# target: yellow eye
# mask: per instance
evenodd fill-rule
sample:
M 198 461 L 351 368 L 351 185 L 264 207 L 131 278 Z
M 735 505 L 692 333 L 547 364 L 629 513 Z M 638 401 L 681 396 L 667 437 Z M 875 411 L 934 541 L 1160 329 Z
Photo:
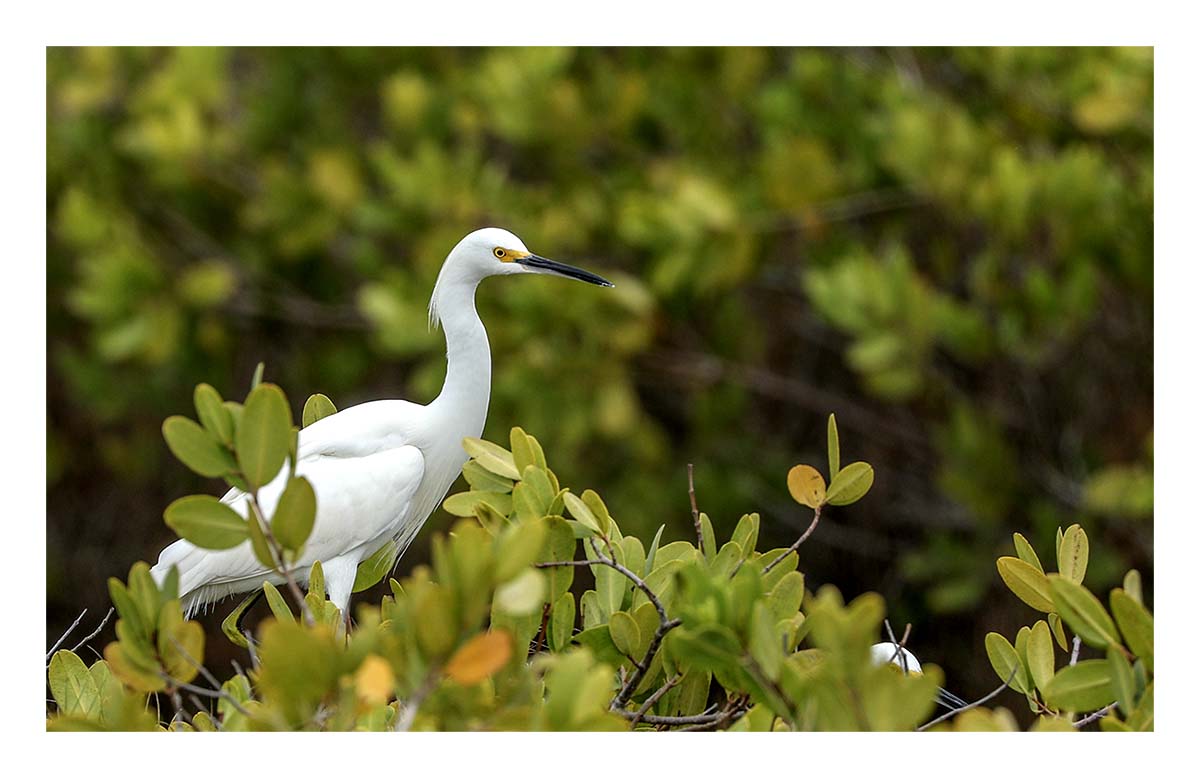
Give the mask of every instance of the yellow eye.
M 503 249 L 498 247 L 493 250 L 494 256 L 499 259 L 503 260 L 507 256 L 507 252 Z

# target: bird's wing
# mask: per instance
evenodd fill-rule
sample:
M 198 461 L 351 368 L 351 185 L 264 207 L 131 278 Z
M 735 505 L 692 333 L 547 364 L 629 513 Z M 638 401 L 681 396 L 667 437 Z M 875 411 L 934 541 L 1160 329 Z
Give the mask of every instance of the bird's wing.
M 305 569 L 315 561 L 349 555 L 364 558 L 393 536 L 409 521 L 413 499 L 424 475 L 425 461 L 419 449 L 410 443 L 415 414 L 423 407 L 400 401 L 382 401 L 355 406 L 314 423 L 300 432 L 296 472 L 310 481 L 316 494 L 318 509 L 313 531 L 296 568 Z M 242 590 L 235 585 L 246 581 L 251 589 L 270 575 L 254 556 L 248 542 L 224 551 L 209 551 L 180 540 L 164 549 L 153 572 L 162 577 L 173 564 L 180 568 L 180 592 L 187 593 L 204 587 L 223 586 L 229 593 Z M 259 503 L 265 515 L 272 515 L 289 476 L 286 466 L 274 480 L 259 490 Z M 221 499 L 244 517 L 249 515 L 248 494 L 232 488 Z

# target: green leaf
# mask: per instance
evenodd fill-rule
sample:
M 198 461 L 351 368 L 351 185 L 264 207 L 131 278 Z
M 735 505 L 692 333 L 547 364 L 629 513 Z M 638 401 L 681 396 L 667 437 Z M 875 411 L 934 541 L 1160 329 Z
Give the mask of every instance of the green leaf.
M 513 579 L 497 588 L 495 595 L 495 604 L 501 612 L 516 616 L 531 614 L 540 609 L 546 600 L 546 579 L 539 570 L 527 568 Z
M 139 560 L 131 566 L 129 574 L 129 593 L 138 606 L 138 610 L 151 628 L 156 624 L 162 601 L 161 595 L 150 573 L 148 564 Z
M 783 635 L 776 630 L 776 621 L 765 603 L 759 601 L 754 603 L 750 625 L 750 639 L 749 646 L 751 655 L 769 680 L 778 680 L 784 658 L 783 649 Z
M 270 482 L 279 472 L 288 456 L 292 432 L 292 416 L 284 393 L 274 384 L 261 384 L 252 391 L 247 400 L 235 435 L 237 456 L 243 475 L 251 487 L 260 487 Z
M 475 460 L 468 460 L 463 466 L 463 474 L 472 490 L 478 491 L 508 493 L 512 491 L 515 483 L 510 479 L 495 474 L 487 470 Z
M 476 438 L 464 438 L 462 444 L 466 452 L 483 467 L 493 473 L 515 481 L 520 479 L 521 475 L 510 452 L 492 442 Z
M 662 535 L 665 529 L 665 524 L 659 526 L 659 528 L 655 535 L 647 554 L 642 575 L 643 579 L 653 571 Z
M 499 492 L 469 491 L 452 495 L 443 502 L 443 509 L 452 515 L 463 517 L 471 517 L 475 515 L 476 506 L 480 503 L 486 503 L 492 506 L 499 513 L 506 516 L 513 512 L 513 495 Z
M 1088 562 L 1089 549 L 1087 536 L 1079 525 L 1075 524 L 1070 526 L 1065 532 L 1057 550 L 1058 571 L 1063 577 L 1076 583 L 1082 583 L 1085 575 Z
M 853 462 L 844 468 L 832 479 L 824 500 L 831 505 L 840 506 L 851 504 L 861 499 L 869 490 L 873 483 L 874 477 L 873 468 L 865 462 Z
M 507 528 L 501 536 L 496 553 L 497 563 L 495 577 L 496 582 L 505 582 L 520 574 L 538 559 L 546 540 L 547 526 L 544 522 L 537 520 L 513 525 Z
M 252 516 L 246 523 L 252 549 L 257 560 L 267 568 L 275 568 L 277 563 L 274 559 L 274 555 L 259 520 Z
M 758 513 L 744 514 L 736 526 L 731 538 L 743 551 L 743 558 L 747 558 L 753 554 L 756 546 L 759 532 L 760 518 Z
M 1074 711 L 1088 711 L 1098 709 L 1113 702 L 1115 698 L 1112 686 L 1109 663 L 1104 659 L 1078 661 L 1075 665 L 1062 668 L 1047 685 L 1045 692 L 1047 702 L 1055 708 Z
M 303 407 L 302 414 L 302 427 L 307 427 L 324 418 L 336 414 L 337 410 L 333 402 L 324 394 L 318 393 L 310 396 Z
M 591 510 L 580 498 L 569 492 L 563 495 L 565 506 L 572 516 L 574 518 L 582 524 L 597 534 L 603 536 L 599 519 L 593 514 Z
M 240 629 L 239 623 L 245 612 L 258 600 L 259 594 L 254 592 L 243 600 L 222 622 L 221 627 L 223 634 L 233 643 L 243 648 L 248 648 L 249 644 Z
M 640 661 L 640 657 L 635 657 L 635 653 L 641 641 L 640 629 L 636 621 L 628 612 L 618 611 L 611 615 L 608 626 L 613 643 L 621 654 L 627 657 L 634 658 Z
M 225 406 L 219 393 L 211 386 L 205 383 L 200 383 L 194 391 L 194 403 L 198 417 L 203 427 L 221 443 L 225 446 L 231 446 L 233 442 L 234 428 L 233 418 L 229 410 Z
M 825 482 L 823 476 L 814 468 L 808 465 L 800 464 L 791 468 L 787 475 L 787 486 L 790 494 L 795 501 L 814 509 L 822 505 L 826 500 L 827 495 Z
M 48 671 L 49 685 L 60 712 L 66 715 L 79 716 L 91 719 L 98 719 L 100 711 L 100 698 L 99 689 L 96 682 L 81 659 L 71 651 L 63 649 L 55 652 L 51 660 Z
M 164 510 L 164 519 L 167 525 L 179 535 L 199 547 L 207 549 L 220 550 L 232 548 L 248 539 L 247 522 L 234 510 L 211 495 L 190 495 L 175 500 Z
M 355 580 L 352 587 L 352 592 L 357 593 L 365 590 L 373 586 L 384 578 L 395 562 L 397 549 L 396 541 L 389 540 L 358 566 Z
M 268 581 L 264 581 L 263 588 L 270 608 L 278 621 L 290 623 L 294 623 L 295 619 L 291 611 L 283 597 L 276 587 Z
M 1082 586 L 1057 574 L 1046 576 L 1050 582 L 1055 610 L 1060 614 L 1067 625 L 1086 643 L 1094 647 L 1101 648 L 1120 642 L 1114 623 L 1097 598 Z
M 319 560 L 315 560 L 311 566 L 309 574 L 308 593 L 314 595 L 318 601 L 324 601 L 326 598 L 326 581 L 323 570 L 323 565 Z
M 231 454 L 215 439 L 196 422 L 182 416 L 171 416 L 162 424 L 162 433 L 169 448 L 175 457 L 187 467 L 201 476 L 210 477 L 218 477 L 235 470 L 237 466 Z
M 316 514 L 316 498 L 314 490 L 308 480 L 302 476 L 291 478 L 279 499 L 270 523 L 272 534 L 283 548 L 296 552 L 303 546 L 311 534 Z
M 561 651 L 570 643 L 573 634 L 576 614 L 575 596 L 569 591 L 562 594 L 554 604 L 549 629 L 549 645 L 553 651 Z
M 801 572 L 792 571 L 785 574 L 781 580 L 767 593 L 767 602 L 772 618 L 776 622 L 793 617 L 799 610 L 803 600 L 804 592 L 804 576 Z
M 1050 628 L 1045 620 L 1039 620 L 1032 628 L 1026 648 L 1026 657 L 1033 683 L 1044 692 L 1045 687 L 1054 676 L 1055 668 L 1053 641 Z
M 840 470 L 840 449 L 839 436 L 835 416 L 831 413 L 828 418 L 827 429 L 829 472 L 832 478 L 836 476 Z
M 715 539 L 715 533 L 711 521 L 706 513 L 700 512 L 701 537 L 703 541 L 703 557 L 711 563 L 715 560 L 718 551 Z
M 1126 644 L 1135 656 L 1143 660 L 1152 672 L 1154 665 L 1154 634 L 1153 617 L 1139 602 L 1122 589 L 1115 589 L 1110 592 L 1110 608 Z
M 598 494 L 591 489 L 587 489 L 581 494 L 581 499 L 591 512 L 596 519 L 601 531 L 602 535 L 607 536 L 611 535 L 611 528 L 615 524 L 606 506 Z
M 1069 651 L 1069 646 L 1062 623 L 1061 617 L 1056 613 L 1049 613 L 1047 618 L 1052 634 L 1060 648 L 1065 651 Z
M 148 638 L 152 630 L 152 619 L 156 618 L 157 613 L 143 615 L 123 582 L 115 577 L 111 577 L 107 580 L 110 597 L 120 617 L 134 633 Z
M 1044 569 L 1035 551 L 1030 543 L 1019 533 L 1013 533 L 1013 539 L 1015 548 L 1018 558 L 1025 562 L 1037 570 L 1037 572 L 1044 574 Z
M 1025 603 L 1036 610 L 1048 613 L 1055 610 L 1048 578 L 1028 563 L 1014 557 L 1000 557 L 996 564 L 999 574 L 1008 588 Z
M 992 667 L 1001 680 L 1007 682 L 1010 687 L 1024 694 L 1032 690 L 1022 662 L 1015 647 L 1003 636 L 995 632 L 989 632 L 985 638 L 985 649 Z M 1015 674 L 1012 670 L 1017 667 Z
M 1133 713 L 1135 701 L 1135 682 L 1133 670 L 1121 649 L 1111 645 L 1107 652 L 1107 660 L 1109 667 L 1109 673 L 1112 683 L 1113 693 L 1123 715 L 1127 718 Z
M 1123 581 L 1123 587 L 1127 594 L 1137 602 L 1143 604 L 1142 582 L 1140 574 L 1136 569 L 1131 569 L 1126 574 Z
M 531 437 L 520 427 L 513 427 L 510 432 L 510 445 L 515 467 L 519 472 L 524 473 L 527 467 L 532 466 L 540 468 L 545 468 L 544 458 L 539 461 L 538 454 L 540 450 L 536 452 Z

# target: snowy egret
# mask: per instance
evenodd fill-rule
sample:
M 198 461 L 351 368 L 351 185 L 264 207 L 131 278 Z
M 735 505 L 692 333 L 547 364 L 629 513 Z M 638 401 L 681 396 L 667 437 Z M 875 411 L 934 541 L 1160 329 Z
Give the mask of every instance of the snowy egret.
M 447 345 L 447 372 L 440 395 L 426 406 L 402 400 L 378 400 L 349 407 L 300 430 L 296 473 L 309 479 L 316 495 L 318 510 L 313 532 L 292 570 L 304 582 L 315 560 L 322 563 L 329 598 L 345 615 L 359 563 L 393 540 L 397 545 L 397 555 L 402 554 L 457 477 L 467 458 L 461 440 L 482 435 L 488 408 L 491 378 L 491 357 L 487 334 L 475 308 L 475 291 L 481 280 L 489 276 L 531 273 L 558 275 L 610 288 L 612 284 L 598 275 L 532 254 L 518 237 L 503 229 L 485 227 L 464 237 L 447 256 L 434 286 L 429 307 L 430 326 L 442 325 Z M 282 585 L 282 577 L 259 564 L 248 543 L 223 551 L 204 550 L 181 538 L 163 550 L 152 572 L 160 584 L 172 566 L 178 567 L 180 596 L 189 612 L 230 595 L 259 589 L 265 580 Z M 286 465 L 257 497 L 267 515 L 272 514 L 288 478 Z M 245 517 L 248 512 L 248 495 L 234 487 L 221 499 Z
M 922 674 L 921 666 L 915 655 L 903 647 L 891 642 L 882 642 L 873 645 L 870 650 L 872 660 L 875 664 L 882 665 L 890 662 L 907 674 Z M 938 686 L 936 703 L 953 710 L 965 707 L 967 703 L 955 695 Z

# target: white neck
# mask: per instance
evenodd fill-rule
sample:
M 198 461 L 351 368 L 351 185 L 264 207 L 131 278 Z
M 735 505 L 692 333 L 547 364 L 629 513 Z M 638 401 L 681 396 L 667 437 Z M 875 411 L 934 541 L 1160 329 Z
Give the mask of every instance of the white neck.
M 485 329 L 477 313 L 474 298 L 478 280 L 447 280 L 447 284 L 439 281 L 434 293 L 435 310 L 445 333 L 447 348 L 447 371 L 442 391 L 429 407 L 447 416 L 456 432 L 463 436 L 477 437 L 482 434 L 490 398 L 491 368 L 490 347 Z M 457 437 L 453 443 L 458 449 L 460 441 Z

